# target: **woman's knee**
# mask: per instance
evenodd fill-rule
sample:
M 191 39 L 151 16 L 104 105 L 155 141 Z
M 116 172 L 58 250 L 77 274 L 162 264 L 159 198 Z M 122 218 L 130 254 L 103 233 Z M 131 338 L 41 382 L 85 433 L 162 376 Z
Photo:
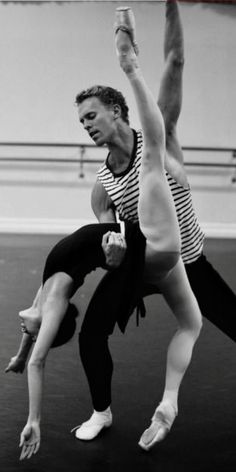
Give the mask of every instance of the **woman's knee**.
M 171 307 L 174 314 L 177 320 L 180 329 L 186 330 L 191 333 L 194 339 L 197 339 L 200 333 L 202 326 L 202 316 L 196 299 L 194 295 L 191 290 L 187 290 L 182 293 L 177 293 L 175 300 L 172 300 Z
M 188 311 L 187 315 L 178 317 L 179 328 L 189 332 L 192 337 L 193 337 L 194 341 L 196 341 L 200 334 L 202 327 L 202 317 L 199 308 L 194 306 L 193 308 L 189 308 Z
M 191 324 L 191 330 L 194 336 L 195 340 L 199 337 L 202 327 L 202 318 L 201 316 L 197 316 Z

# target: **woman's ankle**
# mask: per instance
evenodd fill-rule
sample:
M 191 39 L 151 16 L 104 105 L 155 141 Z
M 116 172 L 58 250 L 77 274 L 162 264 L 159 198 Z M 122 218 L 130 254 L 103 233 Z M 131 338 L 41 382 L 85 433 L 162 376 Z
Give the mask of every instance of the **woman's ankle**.
M 116 35 L 116 46 L 117 54 L 119 61 L 120 65 L 123 70 L 127 75 L 132 74 L 139 70 L 139 66 L 137 57 L 134 51 L 134 49 L 131 40 L 129 36 L 125 31 L 119 30 Z

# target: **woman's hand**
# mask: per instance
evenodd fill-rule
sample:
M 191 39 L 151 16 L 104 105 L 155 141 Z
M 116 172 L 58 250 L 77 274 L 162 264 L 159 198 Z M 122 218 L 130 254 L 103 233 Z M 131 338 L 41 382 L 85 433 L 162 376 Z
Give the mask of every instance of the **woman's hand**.
M 127 247 L 126 242 L 124 236 L 120 233 L 112 232 L 110 231 L 103 235 L 102 242 L 102 246 L 105 256 L 107 265 L 111 268 L 116 268 L 120 266 L 124 258 L 126 251 Z
M 20 442 L 19 447 L 22 447 L 21 455 L 20 456 L 20 460 L 22 460 L 27 458 L 28 459 L 33 455 L 31 454 L 36 454 L 39 449 L 40 445 L 40 427 L 38 422 L 35 422 L 31 423 L 27 423 L 22 432 L 20 438 Z
M 10 371 L 17 373 L 23 373 L 25 366 L 25 359 L 21 358 L 16 355 L 11 358 L 9 363 L 5 370 L 6 373 Z

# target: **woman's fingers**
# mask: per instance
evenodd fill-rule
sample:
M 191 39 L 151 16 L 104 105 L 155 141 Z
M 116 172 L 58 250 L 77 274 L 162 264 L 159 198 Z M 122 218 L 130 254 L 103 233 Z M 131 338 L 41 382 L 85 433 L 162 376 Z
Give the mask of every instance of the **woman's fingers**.
M 39 449 L 40 445 L 40 441 L 38 441 L 32 444 L 23 444 L 22 451 L 21 450 L 20 460 L 27 459 L 25 458 L 29 459 L 32 455 L 37 453 Z

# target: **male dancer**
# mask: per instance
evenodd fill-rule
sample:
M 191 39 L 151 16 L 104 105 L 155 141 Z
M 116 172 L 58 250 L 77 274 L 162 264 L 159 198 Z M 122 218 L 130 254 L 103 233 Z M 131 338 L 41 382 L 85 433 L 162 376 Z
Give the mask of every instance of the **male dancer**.
M 184 60 L 183 33 L 176 1 L 166 1 L 166 22 L 164 50 L 166 65 L 161 84 L 158 102 L 164 118 L 166 133 L 166 155 L 165 166 L 169 174 L 168 179 L 174 200 L 181 233 L 181 252 L 189 280 L 199 304 L 202 314 L 234 340 L 236 339 L 236 296 L 203 255 L 203 234 L 200 228 L 192 206 L 191 195 L 184 166 L 183 155 L 176 134 L 176 127 L 182 104 L 182 76 Z M 81 357 L 89 383 L 95 411 L 90 419 L 77 429 L 76 434 L 77 438 L 86 440 L 93 439 L 102 429 L 112 423 L 112 417 L 110 409 L 111 397 L 111 381 L 113 365 L 108 346 L 108 336 L 112 333 L 116 321 L 112 315 L 114 306 L 117 302 L 116 291 L 112 290 L 113 280 L 119 275 L 114 271 L 105 276 L 95 293 L 88 308 L 82 327 L 80 335 L 80 349 Z M 101 170 L 98 174 L 98 181 L 93 192 L 92 201 L 94 211 L 99 221 L 116 221 L 113 209 L 116 202 L 123 216 L 132 217 L 132 202 L 136 197 L 134 192 L 135 184 L 135 165 L 132 159 L 132 145 L 125 161 L 110 175 L 110 160 Z M 123 189 L 118 187 L 118 181 L 127 167 L 126 180 L 130 178 L 133 183 L 133 192 L 127 193 L 124 189 L 127 182 L 124 182 Z M 99 146 L 99 132 L 97 135 L 92 131 L 97 125 L 91 126 L 92 121 L 86 123 L 85 127 Z M 154 293 L 157 289 L 144 281 L 144 293 Z M 138 134 L 136 149 L 141 153 L 142 139 Z M 131 207 L 130 215 L 124 207 L 125 199 L 127 200 L 126 207 Z M 108 246 L 109 255 L 111 259 L 110 251 Z M 112 191 L 109 196 L 110 187 Z M 104 242 L 104 251 L 106 247 Z

